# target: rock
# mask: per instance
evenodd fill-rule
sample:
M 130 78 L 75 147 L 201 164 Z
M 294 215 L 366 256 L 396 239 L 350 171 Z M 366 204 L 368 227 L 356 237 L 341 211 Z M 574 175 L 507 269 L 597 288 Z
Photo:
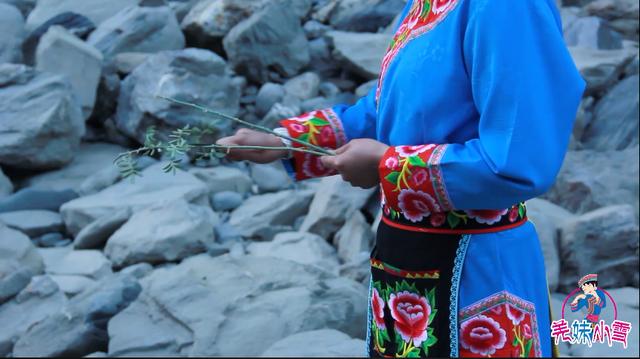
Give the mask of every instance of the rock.
M 51 27 L 56 26 L 60 26 L 64 28 L 70 33 L 81 39 L 85 39 L 95 28 L 95 24 L 87 17 L 73 12 L 68 11 L 59 14 L 51 18 L 31 32 L 22 45 L 22 50 L 24 54 L 24 59 L 25 63 L 31 66 L 35 64 L 36 60 L 36 50 L 40 40 L 43 35 L 48 32 Z
M 297 97 L 301 100 L 307 100 L 316 97 L 318 94 L 321 80 L 319 76 L 312 72 L 306 72 L 289 80 L 284 84 L 284 88 L 287 94 Z
M 128 52 L 154 52 L 166 50 L 176 50 L 184 48 L 185 40 L 175 16 L 169 7 L 164 6 L 158 7 L 146 7 L 130 6 L 123 9 L 112 17 L 100 24 L 86 41 L 100 50 L 108 60 L 119 53 Z
M 78 147 L 81 138 L 84 133 L 84 123 L 79 106 L 75 100 L 70 86 L 62 76 L 39 72 L 23 65 L 4 64 L 0 66 L 0 123 L 3 123 L 3 130 L 0 134 L 0 164 L 29 169 L 43 169 L 59 167 L 71 161 Z
M 0 199 L 7 197 L 13 193 L 13 189 L 14 189 L 13 185 L 11 181 L 3 172 L 1 168 L 0 169 Z
M 81 229 L 98 218 L 118 210 L 126 208 L 136 212 L 152 205 L 163 203 L 172 203 L 180 199 L 197 204 L 208 205 L 207 190 L 206 185 L 190 174 L 180 170 L 174 175 L 168 175 L 162 171 L 162 163 L 151 166 L 142 172 L 142 178 L 137 178 L 134 184 L 130 181 L 122 181 L 93 195 L 82 197 L 64 204 L 60 210 L 68 231 L 73 235 L 77 235 Z
M 208 207 L 190 204 L 183 200 L 172 202 L 169 207 L 165 204 L 148 208 L 133 214 L 131 218 L 110 237 L 105 247 L 105 253 L 113 262 L 115 266 L 120 267 L 141 262 L 156 263 L 180 260 L 184 258 L 207 250 L 207 245 L 214 242 L 214 227 L 219 221 L 214 212 Z
M 36 51 L 36 69 L 43 71 L 65 75 L 70 82 L 74 93 L 82 109 L 85 120 L 92 112 L 96 97 L 96 92 L 101 72 L 102 62 L 102 54 L 92 46 L 79 39 L 60 26 L 53 26 L 41 39 Z
M 46 272 L 51 274 L 64 275 L 80 275 L 95 279 L 99 279 L 112 273 L 111 267 L 111 263 L 99 250 L 72 250 L 74 251 L 69 251 L 58 261 L 47 266 Z
M 17 8 L 21 11 L 22 14 L 26 16 L 33 8 L 35 5 L 36 0 L 0 0 L 0 4 L 1 3 L 9 4 Z
M 329 98 L 334 97 L 340 94 L 340 90 L 334 83 L 330 82 L 322 82 L 319 87 L 319 91 L 321 95 Z
M 406 3 L 402 0 L 341 0 L 331 9 L 329 19 L 330 24 L 337 30 L 360 32 L 377 32 L 378 30 L 387 26 L 393 21 L 396 15 L 402 11 Z
M 242 236 L 240 232 L 236 227 L 232 226 L 227 223 L 222 223 L 214 228 L 216 240 L 221 243 L 224 244 L 242 241 Z
M 637 217 L 631 205 L 619 205 L 605 207 L 582 215 L 571 221 L 562 228 L 560 240 L 561 269 L 560 282 L 560 288 L 566 292 L 576 287 L 576 280 L 588 273 L 598 273 L 598 286 L 605 288 L 616 287 L 628 285 L 638 286 L 639 279 L 638 272 L 638 244 L 639 228 L 636 222 Z
M 330 99 L 322 97 L 318 97 L 303 101 L 301 107 L 301 112 L 306 113 L 315 110 L 319 109 L 332 107 L 336 104 L 333 99 Z
M 391 38 L 388 34 L 361 33 L 338 31 L 329 31 L 326 36 L 333 47 L 333 56 L 345 67 L 356 74 L 368 80 L 376 79 L 379 75 L 382 58 L 390 42 Z
M 130 275 L 138 279 L 142 278 L 153 271 L 153 266 L 147 263 L 138 263 L 124 268 L 119 272 L 123 275 Z
M 108 213 L 92 222 L 81 230 L 74 239 L 74 249 L 95 249 L 102 248 L 110 236 L 114 233 L 132 216 L 129 208 L 123 208 L 112 213 Z
M 95 24 L 100 24 L 113 16 L 125 7 L 137 4 L 141 0 L 116 0 L 98 3 L 90 3 L 83 0 L 38 0 L 35 8 L 29 14 L 26 25 L 28 30 L 31 31 L 53 17 L 62 13 L 69 12 L 73 12 L 87 17 Z
M 360 211 L 353 211 L 351 216 L 347 219 L 345 223 L 335 235 L 334 242 L 338 250 L 338 257 L 344 262 L 350 262 L 355 260 L 361 252 L 370 252 L 374 243 L 374 234 L 370 225 Z
M 88 288 L 83 292 L 73 297 L 62 310 L 31 326 L 20 338 L 15 344 L 13 356 L 82 356 L 106 347 L 108 338 L 106 330 L 108 321 L 115 315 L 136 299 L 141 289 L 139 284 L 132 277 L 115 275 L 105 279 Z
M 23 211 L 5 212 L 0 214 L 0 222 L 4 222 L 7 226 L 19 230 L 31 237 L 36 237 L 50 232 L 63 231 L 64 227 L 60 214 L 51 211 L 41 210 L 25 210 Z
M 261 125 L 269 128 L 273 128 L 279 126 L 279 121 L 283 119 L 299 115 L 301 111 L 300 107 L 297 105 L 287 105 L 279 103 L 275 103 L 269 111 L 259 123 Z
M 315 20 L 310 20 L 303 25 L 303 29 L 307 38 L 311 40 L 318 38 L 323 36 L 326 32 L 331 30 L 331 27 Z
M 285 94 L 285 90 L 283 86 L 279 84 L 271 83 L 265 83 L 260 89 L 257 95 L 256 100 L 256 114 L 259 116 L 264 116 L 271 109 L 273 105 L 281 101 Z
M 120 91 L 121 81 L 114 63 L 111 62 L 104 65 L 102 70 L 102 74 L 98 85 L 96 102 L 94 106 L 94 110 L 88 122 L 93 125 L 97 125 L 105 132 L 100 134 L 109 142 L 121 145 L 127 147 L 131 147 L 131 141 L 115 130 L 112 118 L 116 111 L 117 107 L 117 101 Z
M 622 48 L 622 36 L 618 33 L 610 28 L 605 20 L 594 16 L 580 17 L 574 20 L 564 31 L 564 38 L 567 46 L 579 46 L 594 49 L 609 50 Z
M 35 276 L 23 290 L 12 300 L 0 306 L 0 320 L 3 324 L 0 328 L 0 355 L 4 357 L 8 356 L 12 352 L 15 341 L 29 328 L 36 323 L 57 312 L 66 304 L 67 300 L 65 296 L 59 289 L 56 283 L 48 276 Z
M 342 264 L 339 268 L 339 273 L 341 277 L 348 278 L 363 284 L 363 285 L 368 286 L 370 281 L 371 270 L 370 257 L 370 253 L 366 252 L 361 252 L 353 257 L 352 261 Z
M 266 351 L 262 353 L 261 357 L 360 357 L 364 355 L 366 350 L 366 343 L 360 339 L 355 339 L 339 331 L 331 329 L 319 329 L 321 330 L 308 331 L 294 334 L 278 341 L 269 347 Z
M 58 285 L 62 292 L 69 296 L 73 296 L 81 292 L 94 285 L 95 281 L 85 276 L 79 275 L 50 275 L 51 279 Z
M 223 59 L 210 51 L 199 49 L 185 49 L 187 50 L 161 52 L 150 56 L 145 62 L 137 67 L 122 83 L 115 123 L 122 132 L 143 144 L 148 126 L 155 126 L 160 137 L 166 137 L 169 131 L 186 125 L 197 126 L 206 125 L 221 135 L 230 130 L 230 121 L 217 121 L 212 125 L 210 115 L 175 104 L 156 96 L 161 95 L 199 104 L 229 115 L 235 115 L 238 110 L 240 90 L 232 81 L 231 74 Z
M 230 211 L 240 206 L 243 200 L 243 196 L 239 193 L 232 191 L 222 191 L 224 192 L 219 192 L 212 195 L 212 203 L 214 210 L 219 211 Z
M 52 247 L 63 247 L 68 245 L 73 242 L 69 239 L 65 238 L 61 233 L 54 232 L 52 233 L 48 233 L 39 237 L 34 239 L 34 241 L 39 247 L 43 247 L 47 248 Z
M 56 265 L 63 260 L 66 255 L 72 251 L 72 248 L 68 247 L 61 247 L 57 248 L 37 248 L 37 251 L 41 257 L 44 263 L 45 272 L 49 272 L 50 268 Z
M 628 64 L 624 71 L 623 77 L 629 77 L 634 75 L 638 75 L 640 72 L 640 54 L 637 54 L 635 58 Z
M 36 249 L 27 236 L 0 223 L 0 263 L 3 263 L 0 267 L 0 303 L 10 299 L 29 283 L 29 279 L 33 276 L 42 273 L 44 268 L 43 261 Z
M 359 86 L 358 87 L 355 92 L 356 97 L 359 98 L 366 96 L 371 90 L 377 86 L 377 80 L 371 80 Z
M 141 280 L 143 291 L 136 301 L 109 322 L 109 356 L 170 356 L 174 355 L 197 356 L 255 356 L 262 353 L 277 341 L 297 332 L 327 328 L 341 331 L 352 337 L 364 338 L 366 313 L 366 289 L 357 283 L 302 264 L 268 257 L 255 257 L 249 262 L 245 257 L 236 259 L 229 255 L 213 257 L 204 254 L 188 258 L 177 265 L 158 269 Z
M 5 198 L 0 198 L 0 213 L 23 210 L 46 210 L 57 211 L 60 209 L 61 205 L 78 197 L 78 194 L 69 189 L 61 191 L 47 190 L 41 190 L 30 188 L 24 188 Z
M 638 74 L 625 79 L 620 82 L 603 98 L 598 103 L 595 108 L 594 114 L 594 118 L 586 129 L 581 141 L 585 148 L 602 151 L 607 150 L 621 150 L 638 145 L 639 115 L 638 107 L 640 106 L 638 85 L 639 79 Z
M 271 68 L 281 75 L 288 77 L 292 76 L 309 63 L 310 59 L 307 40 L 301 27 L 299 18 L 293 13 L 277 3 L 272 3 L 232 28 L 222 41 L 230 63 L 237 72 L 256 82 L 266 82 L 269 78 L 268 73 Z
M 301 226 L 300 230 L 317 234 L 324 238 L 328 238 L 340 229 L 353 212 L 364 206 L 364 205 L 373 192 L 371 189 L 362 189 L 353 187 L 339 176 L 331 176 L 323 178 L 310 206 L 307 216 Z
M 168 0 L 166 2 L 169 7 L 171 7 L 177 18 L 179 22 L 182 21 L 189 12 L 200 0 Z
M 309 42 L 309 50 L 311 58 L 309 69 L 319 74 L 324 78 L 339 76 L 342 70 L 340 64 L 332 56 L 329 43 L 326 38 L 326 34 L 322 37 L 314 39 Z
M 189 169 L 189 173 L 205 183 L 211 193 L 214 193 L 226 191 L 232 191 L 244 194 L 251 191 L 252 183 L 251 178 L 240 169 L 228 166 L 215 166 L 217 167 L 205 168 L 193 168 Z
M 267 256 L 315 266 L 324 270 L 337 274 L 338 272 L 338 260 L 336 250 L 323 238 L 314 234 L 305 232 L 283 232 L 276 235 L 272 241 L 264 242 L 251 242 L 247 248 L 248 255 L 263 257 Z
M 631 0 L 596 0 L 591 2 L 584 7 L 584 10 L 591 14 L 603 17 L 610 20 L 622 18 L 633 19 L 637 20 L 640 7 L 637 1 Z
M 275 163 L 263 164 L 250 163 L 250 170 L 251 176 L 254 182 L 258 187 L 258 191 L 261 193 L 278 191 L 291 187 L 293 183 L 291 178 L 283 166 L 281 162 L 273 162 Z
M 116 55 L 114 59 L 114 64 L 119 74 L 127 74 L 131 73 L 134 69 L 145 61 L 150 55 L 149 53 L 141 52 L 123 52 Z
M 18 261 L 11 259 L 0 262 L 0 304 L 1 304 L 10 299 L 22 290 L 29 282 L 34 273 L 33 274 L 29 268 L 22 266 Z
M 632 204 L 638 213 L 638 189 L 637 180 L 639 173 L 638 147 L 637 146 L 621 151 L 569 151 L 566 155 L 564 162 L 554 185 L 543 197 L 575 213 L 582 213 L 608 205 L 619 204 Z
M 302 191 L 289 190 L 273 193 L 253 196 L 249 198 L 239 207 L 232 212 L 230 217 L 229 224 L 236 227 L 244 237 L 266 240 L 271 239 L 274 233 L 270 228 L 280 226 L 291 226 L 296 218 L 307 211 L 313 192 L 309 191 Z
M 96 358 L 94 357 L 100 358 L 104 358 L 108 357 L 106 352 L 94 352 L 90 354 L 84 356 L 84 358 Z
M 615 300 L 617 304 L 636 309 L 640 308 L 639 297 L 639 289 L 631 287 L 623 287 L 621 288 L 614 288 L 616 289 L 608 288 L 606 289 L 611 295 Z
M 618 50 L 598 50 L 581 47 L 569 47 L 570 52 L 574 61 L 582 76 L 587 81 L 587 87 L 585 91 L 585 96 L 596 95 L 602 93 L 617 82 L 626 65 L 633 59 L 638 51 L 626 48 Z
M 18 9 L 13 6 L 8 4 L 0 3 L 0 31 L 3 35 L 0 39 L 0 63 L 10 62 L 15 63 L 21 62 L 22 56 L 21 44 L 25 36 L 24 31 L 24 20 L 22 15 Z

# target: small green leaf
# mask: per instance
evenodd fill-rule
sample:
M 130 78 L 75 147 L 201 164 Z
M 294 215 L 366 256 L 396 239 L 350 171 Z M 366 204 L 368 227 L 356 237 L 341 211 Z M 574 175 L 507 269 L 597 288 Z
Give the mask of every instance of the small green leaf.
M 525 357 L 529 357 L 529 355 L 533 341 L 534 340 L 530 339 L 526 342 L 525 346 L 524 355 Z
M 460 218 L 451 213 L 450 212 L 447 216 L 447 221 L 449 225 L 451 228 L 455 228 L 459 224 L 460 220 Z
M 518 213 L 520 218 L 523 218 L 524 216 L 524 208 L 523 206 L 519 206 Z
M 430 335 L 425 342 L 424 341 L 422 345 L 424 349 L 434 345 L 436 342 L 437 344 L 437 339 L 434 335 Z
M 328 125 L 329 123 L 329 122 L 320 118 L 315 117 L 311 119 L 310 118 L 309 122 L 314 125 L 317 126 L 321 126 Z
M 301 135 L 296 139 L 298 139 L 302 141 L 308 142 L 309 134 L 307 133 L 305 133 Z
M 408 158 L 409 163 L 413 166 L 420 167 L 426 167 L 426 164 L 423 159 L 416 155 Z
M 419 348 L 415 348 L 408 352 L 407 354 L 407 358 L 419 358 L 420 356 L 420 350 Z
M 399 177 L 400 172 L 396 171 L 394 171 L 385 176 L 385 179 L 389 182 L 395 185 L 396 185 Z
M 514 347 L 518 345 L 517 339 L 515 336 L 512 343 L 512 347 L 513 345 Z

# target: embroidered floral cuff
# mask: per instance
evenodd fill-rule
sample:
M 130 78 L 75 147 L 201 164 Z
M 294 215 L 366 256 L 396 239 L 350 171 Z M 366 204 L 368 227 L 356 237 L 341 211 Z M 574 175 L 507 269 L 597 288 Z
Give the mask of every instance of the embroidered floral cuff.
M 342 146 L 346 143 L 346 139 L 341 121 L 335 112 L 331 109 L 324 109 L 307 113 L 300 116 L 284 119 L 279 122 L 282 127 L 286 128 L 290 136 L 324 148 L 335 149 Z M 334 170 L 325 168 L 320 161 L 318 156 L 297 151 L 293 151 L 293 156 L 290 161 L 291 167 L 295 174 L 295 180 L 301 180 L 309 178 L 326 176 L 336 174 Z M 296 142 L 292 142 L 292 147 L 305 147 Z

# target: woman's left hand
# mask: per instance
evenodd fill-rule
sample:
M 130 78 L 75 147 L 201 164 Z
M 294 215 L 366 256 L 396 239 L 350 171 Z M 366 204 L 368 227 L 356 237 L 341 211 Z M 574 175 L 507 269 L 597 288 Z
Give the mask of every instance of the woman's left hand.
M 321 156 L 320 160 L 325 167 L 333 169 L 339 172 L 343 179 L 355 186 L 363 188 L 369 188 L 374 187 L 379 184 L 378 164 L 389 146 L 383 143 L 370 139 L 355 139 L 335 150 L 336 156 Z

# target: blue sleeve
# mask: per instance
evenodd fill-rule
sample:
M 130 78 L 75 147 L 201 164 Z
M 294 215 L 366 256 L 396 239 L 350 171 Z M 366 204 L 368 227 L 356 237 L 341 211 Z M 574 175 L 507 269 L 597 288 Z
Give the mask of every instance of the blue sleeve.
M 582 307 L 587 305 L 587 300 L 585 299 L 580 299 L 577 304 L 576 306 L 571 306 L 571 310 L 572 312 L 576 312 L 580 310 Z
M 353 139 L 360 138 L 376 138 L 376 121 L 377 115 L 375 95 L 377 86 L 373 86 L 367 95 L 361 98 L 353 106 L 341 105 L 333 106 L 333 111 L 336 113 L 342 124 L 347 142 Z
M 577 70 L 565 45 L 557 11 L 551 0 L 497 0 L 493 1 L 478 1 L 471 6 L 467 28 L 464 35 L 464 61 L 471 83 L 473 99 L 479 115 L 479 136 L 462 144 L 449 144 L 439 164 L 446 189 L 453 207 L 457 209 L 501 209 L 542 194 L 551 187 L 564 159 L 578 106 L 586 84 Z

